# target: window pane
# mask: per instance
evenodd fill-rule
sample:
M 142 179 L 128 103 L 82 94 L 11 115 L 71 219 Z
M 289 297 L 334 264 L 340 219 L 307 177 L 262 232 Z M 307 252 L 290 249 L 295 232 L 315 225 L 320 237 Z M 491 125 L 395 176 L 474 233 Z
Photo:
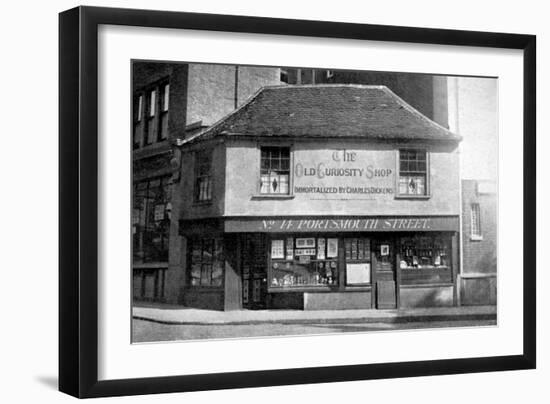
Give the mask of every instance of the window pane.
M 260 192 L 268 194 L 289 194 L 290 149 L 287 147 L 263 147 L 261 151 L 260 180 Z
M 290 168 L 290 162 L 289 158 L 285 158 L 281 159 L 281 170 L 283 170 L 288 171 Z
M 163 111 L 168 111 L 169 105 L 169 84 L 167 84 L 164 86 L 163 101 Z
M 136 121 L 139 122 L 140 122 L 142 117 L 143 101 L 143 97 L 141 94 L 138 98 L 136 116 Z
M 152 90 L 150 93 L 150 101 L 149 105 L 150 117 L 151 117 L 155 116 L 156 98 L 156 90 Z

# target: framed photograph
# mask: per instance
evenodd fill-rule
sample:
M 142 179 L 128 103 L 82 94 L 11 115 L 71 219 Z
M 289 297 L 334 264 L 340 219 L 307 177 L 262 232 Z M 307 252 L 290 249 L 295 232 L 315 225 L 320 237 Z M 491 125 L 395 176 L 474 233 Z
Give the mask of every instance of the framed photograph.
M 80 398 L 527 369 L 536 367 L 535 224 L 536 37 L 529 35 L 142 10 L 79 7 L 59 14 L 60 148 L 59 389 Z

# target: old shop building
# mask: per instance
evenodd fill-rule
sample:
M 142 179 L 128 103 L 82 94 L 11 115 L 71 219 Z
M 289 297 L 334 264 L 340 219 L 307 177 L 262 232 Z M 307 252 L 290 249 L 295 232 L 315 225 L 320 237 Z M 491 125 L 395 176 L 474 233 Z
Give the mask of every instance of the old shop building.
M 230 310 L 242 308 L 287 308 L 320 309 L 449 306 L 457 303 L 457 285 L 460 201 L 458 154 L 459 137 L 427 118 L 383 86 L 341 85 L 264 87 L 244 105 L 206 130 L 181 142 L 181 177 L 174 191 L 179 195 L 179 249 L 182 253 L 180 279 L 170 284 L 180 303 L 190 306 Z

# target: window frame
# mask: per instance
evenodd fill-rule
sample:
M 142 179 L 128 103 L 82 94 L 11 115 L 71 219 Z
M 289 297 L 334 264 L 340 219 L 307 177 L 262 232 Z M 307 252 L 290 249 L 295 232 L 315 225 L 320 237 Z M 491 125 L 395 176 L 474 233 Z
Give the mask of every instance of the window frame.
M 214 192 L 213 169 L 213 148 L 206 148 L 204 149 L 195 150 L 193 154 L 194 167 L 193 190 L 193 204 L 208 204 L 212 203 Z M 209 182 L 209 199 L 200 199 L 199 196 L 200 196 L 199 179 L 203 177 L 207 177 Z M 201 167 L 200 162 L 200 157 L 208 154 L 209 162 L 210 162 L 208 175 L 199 175 L 199 171 Z
M 133 150 L 138 149 L 143 147 L 144 141 L 143 123 L 144 99 L 144 92 L 136 92 L 133 97 L 133 104 L 132 119 L 133 123 L 132 130 L 132 146 Z M 139 139 L 136 139 L 137 131 L 141 130 L 140 134 Z
M 165 135 L 162 131 L 162 117 L 169 116 L 170 101 L 168 101 L 168 107 L 165 111 L 165 98 L 166 86 L 168 86 L 168 100 L 170 96 L 170 79 L 166 77 L 142 87 L 135 91 L 133 95 L 134 103 L 134 108 L 139 108 L 139 100 L 141 97 L 141 113 L 137 117 L 135 113 L 132 118 L 133 124 L 132 142 L 134 150 L 139 149 L 163 142 L 167 141 L 169 137 L 168 122 Z M 141 138 L 139 142 L 135 142 L 135 129 L 138 124 L 141 128 Z M 155 92 L 154 103 L 151 103 L 151 93 Z M 149 135 L 151 125 L 154 132 L 151 139 Z M 151 110 L 155 112 L 151 116 Z
M 132 259 L 134 264 L 156 263 L 159 262 L 167 263 L 169 258 L 169 234 L 164 234 L 162 230 L 169 232 L 170 214 L 169 204 L 171 204 L 171 194 L 173 191 L 173 183 L 170 175 L 164 175 L 144 179 L 139 181 L 133 182 L 132 187 Z M 160 235 L 161 242 L 160 255 L 166 255 L 165 259 L 151 259 L 150 251 L 147 250 L 143 237 L 149 234 L 156 234 Z M 155 211 L 158 205 L 163 205 L 163 215 L 162 219 L 155 219 Z M 136 208 L 134 204 L 141 199 L 145 205 L 141 208 Z M 136 247 L 134 238 L 136 234 L 142 239 Z M 162 203 L 155 203 L 155 198 L 157 198 L 162 194 Z M 138 210 L 138 219 L 135 223 L 135 211 Z M 143 256 L 139 259 L 135 256 L 138 252 Z M 158 190 L 158 193 L 154 194 L 152 190 Z M 152 184 L 158 181 L 158 184 Z M 164 229 L 160 229 L 161 225 Z
M 166 133 L 163 132 L 162 124 L 165 116 L 167 120 L 169 119 L 170 99 L 170 84 L 167 80 L 159 83 L 158 88 L 159 97 L 158 108 L 158 121 L 157 142 L 161 142 L 167 140 L 169 136 L 169 126 L 167 121 L 166 129 Z
M 427 199 L 431 198 L 430 164 L 430 156 L 429 149 L 424 146 L 416 147 L 406 146 L 404 147 L 398 147 L 396 151 L 396 161 L 395 168 L 396 166 L 395 187 L 395 199 Z M 421 152 L 425 153 L 425 162 L 426 166 L 425 173 L 425 194 L 401 194 L 399 184 L 400 186 L 401 170 L 401 153 L 404 151 L 408 151 Z
M 256 180 L 256 189 L 254 198 L 263 199 L 290 199 L 294 198 L 293 188 L 294 148 L 293 143 L 286 142 L 282 143 L 276 142 L 262 142 L 257 145 L 257 164 L 258 170 Z M 262 160 L 262 148 L 287 148 L 289 152 L 288 186 L 288 193 L 261 193 Z
M 186 287 L 196 290 L 205 289 L 211 290 L 216 289 L 223 289 L 225 286 L 225 245 L 222 237 L 217 237 L 217 236 L 205 238 L 196 235 L 188 238 L 187 243 L 187 262 Z M 197 241 L 201 247 L 200 269 L 199 284 L 192 284 L 193 254 L 193 247 Z M 213 285 L 212 282 L 216 259 L 216 248 L 219 244 L 221 251 L 219 261 L 222 272 L 219 285 Z M 210 265 L 210 284 L 202 284 L 203 274 L 203 266 Z M 210 262 L 204 259 L 205 243 L 210 242 L 212 246 L 212 250 Z
M 470 240 L 475 241 L 479 241 L 483 240 L 483 235 L 481 223 L 481 207 L 479 202 L 471 202 L 470 205 Z M 474 221 L 474 207 L 477 207 L 477 218 L 476 216 L 477 221 Z M 474 230 L 477 225 L 478 230 L 477 234 Z

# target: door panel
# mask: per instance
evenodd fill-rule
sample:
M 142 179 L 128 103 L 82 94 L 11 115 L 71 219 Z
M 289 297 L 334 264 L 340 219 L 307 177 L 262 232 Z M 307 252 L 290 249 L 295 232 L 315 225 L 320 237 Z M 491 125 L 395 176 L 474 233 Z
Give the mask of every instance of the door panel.
M 373 260 L 374 266 L 374 277 L 376 281 L 376 307 L 380 309 L 385 309 L 396 308 L 396 286 L 395 245 L 393 240 L 385 239 L 374 240 Z
M 252 309 L 262 309 L 266 307 L 267 287 L 266 255 L 267 253 L 265 236 L 261 234 L 247 234 L 243 236 L 242 263 L 242 269 L 243 289 L 242 296 L 243 308 Z

